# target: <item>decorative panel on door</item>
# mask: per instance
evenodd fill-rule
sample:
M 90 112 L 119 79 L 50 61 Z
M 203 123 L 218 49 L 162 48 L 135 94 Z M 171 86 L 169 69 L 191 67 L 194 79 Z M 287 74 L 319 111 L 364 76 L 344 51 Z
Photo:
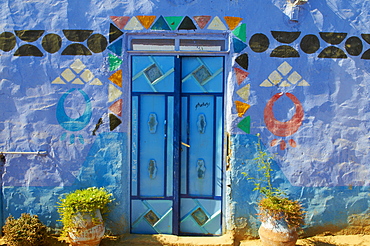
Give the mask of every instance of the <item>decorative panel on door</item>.
M 186 57 L 164 56 L 132 56 L 132 122 L 131 143 L 132 149 L 131 160 L 131 233 L 152 233 L 216 235 L 221 235 L 222 181 L 222 147 L 223 125 L 223 57 Z
M 174 99 L 173 95 L 174 89 L 174 57 L 170 56 L 133 56 L 132 61 L 132 134 L 131 196 L 131 231 L 134 233 L 164 233 L 171 234 L 173 230 L 172 225 L 173 216 L 172 212 L 173 208 L 173 161 L 174 157 L 173 148 L 173 137 Z

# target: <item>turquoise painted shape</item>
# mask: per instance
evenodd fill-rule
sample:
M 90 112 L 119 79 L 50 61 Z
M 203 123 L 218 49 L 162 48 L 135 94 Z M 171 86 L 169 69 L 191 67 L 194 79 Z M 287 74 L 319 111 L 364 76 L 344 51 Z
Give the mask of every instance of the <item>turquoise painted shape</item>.
M 70 137 L 70 144 L 74 144 L 75 142 L 75 134 L 71 134 Z
M 154 30 L 171 30 L 171 29 L 168 25 L 164 18 L 162 17 L 164 16 L 160 16 L 156 22 L 152 25 L 151 29 Z
M 76 90 L 74 87 L 64 94 L 62 96 L 57 105 L 56 114 L 57 119 L 60 125 L 65 129 L 71 131 L 77 131 L 81 130 L 88 125 L 92 115 L 92 109 L 91 102 L 89 97 L 83 90 L 79 89 L 78 90 L 79 93 L 81 93 L 85 101 L 85 105 L 86 105 L 85 109 L 81 116 L 77 118 L 72 118 L 67 115 L 64 109 L 64 104 L 66 99 L 69 94 Z
M 233 38 L 233 45 L 234 51 L 235 53 L 239 53 L 243 51 L 247 46 L 245 43 L 236 38 Z
M 119 39 L 119 40 L 112 44 L 107 47 L 107 49 L 111 51 L 117 55 L 120 56 L 122 55 L 122 39 Z

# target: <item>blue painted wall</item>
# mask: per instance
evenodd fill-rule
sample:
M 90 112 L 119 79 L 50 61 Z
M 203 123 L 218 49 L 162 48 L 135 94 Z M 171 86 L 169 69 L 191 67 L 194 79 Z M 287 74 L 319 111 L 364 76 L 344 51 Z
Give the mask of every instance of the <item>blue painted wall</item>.
M 227 91 L 225 132 L 230 134 L 230 159 L 225 172 L 225 230 L 255 235 L 259 224 L 255 215 L 258 196 L 240 172 L 255 174 L 255 166 L 252 160 L 255 153 L 256 134 L 260 133 L 267 150 L 275 155 L 276 176 L 273 181 L 286 190 L 290 197 L 300 199 L 307 211 L 306 234 L 327 230 L 336 230 L 358 225 L 368 212 L 369 202 L 368 190 L 369 170 L 369 55 L 369 2 L 344 0 L 312 1 L 299 7 L 296 22 L 289 19 L 290 6 L 286 0 L 272 0 L 260 2 L 241 0 L 185 0 L 78 1 L 66 0 L 31 1 L 13 0 L 0 2 L 0 106 L 0 151 L 48 151 L 48 156 L 28 155 L 6 155 L 2 181 L 3 220 L 10 214 L 17 216 L 24 212 L 36 213 L 48 226 L 59 226 L 55 205 L 60 195 L 75 189 L 91 186 L 103 186 L 114 193 L 117 202 L 107 225 L 116 234 L 128 232 L 130 163 L 129 158 L 129 69 L 126 39 L 122 39 L 124 52 L 117 50 L 119 39 L 110 42 L 110 26 L 117 26 L 110 16 L 156 16 L 156 21 L 161 16 L 211 16 L 206 27 L 193 30 L 169 31 L 146 29 L 121 31 L 127 33 L 230 33 L 231 49 L 225 63 L 227 78 Z M 280 122 L 285 126 L 296 114 L 298 105 L 303 107 L 303 118 L 294 122 L 281 135 L 273 126 Z M 63 30 L 92 30 L 83 41 L 69 40 Z M 92 55 L 74 53 L 63 54 L 69 44 L 82 44 Z M 322 36 L 324 32 L 339 33 L 344 37 L 337 43 L 328 43 Z M 225 19 L 227 17 L 241 17 L 239 32 L 232 31 Z M 273 37 L 273 31 L 299 34 L 297 38 L 288 41 Z M 34 40 L 15 32 L 21 30 L 43 30 L 42 34 Z M 247 104 L 251 107 L 239 116 L 234 101 Z M 248 67 L 238 64 L 238 56 L 248 53 Z M 94 34 L 107 44 L 100 47 L 90 43 Z M 208 27 L 217 15 L 223 25 L 212 29 Z M 239 123 L 250 116 L 250 126 L 240 127 Z M 117 80 L 111 77 L 122 69 L 122 78 Z M 55 34 L 52 42 L 45 39 L 46 34 Z M 270 101 L 280 93 L 284 94 L 275 102 Z M 297 99 L 296 104 L 286 95 L 292 95 Z M 238 81 L 240 71 L 246 77 Z M 269 41 L 264 50 L 263 39 Z M 60 48 L 52 52 L 48 47 Z M 253 37 L 261 37 L 253 43 Z M 59 47 L 57 36 L 62 40 Z M 316 37 L 307 42 L 308 37 Z

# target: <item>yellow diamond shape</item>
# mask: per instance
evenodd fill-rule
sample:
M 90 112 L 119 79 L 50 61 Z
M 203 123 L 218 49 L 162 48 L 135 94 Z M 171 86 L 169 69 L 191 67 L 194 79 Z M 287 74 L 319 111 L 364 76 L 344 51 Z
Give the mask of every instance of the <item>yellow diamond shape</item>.
M 73 70 L 71 70 L 67 68 L 67 69 L 63 71 L 61 75 L 65 80 L 69 82 L 75 78 L 77 76 L 71 71 Z
M 81 60 L 78 59 L 74 61 L 70 66 L 76 73 L 80 73 L 86 66 L 83 64 Z
M 288 81 L 293 84 L 295 84 L 302 79 L 301 74 L 300 76 L 297 72 L 293 72 L 288 78 Z
M 269 78 L 270 82 L 275 85 L 280 83 L 282 79 L 282 77 L 276 70 L 274 71 L 270 74 L 268 78 Z
M 287 62 L 283 62 L 277 69 L 283 76 L 285 76 L 291 71 L 292 67 Z
M 93 73 L 89 70 L 87 69 L 79 76 L 86 82 L 87 82 L 93 79 L 94 77 Z

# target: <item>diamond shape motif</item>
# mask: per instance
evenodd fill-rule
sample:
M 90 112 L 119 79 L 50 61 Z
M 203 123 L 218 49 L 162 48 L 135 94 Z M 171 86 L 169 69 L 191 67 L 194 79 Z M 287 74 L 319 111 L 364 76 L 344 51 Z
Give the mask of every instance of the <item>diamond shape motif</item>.
M 270 74 L 268 78 L 269 78 L 270 82 L 275 85 L 280 83 L 282 79 L 282 77 L 276 70 L 274 71 Z
M 153 84 L 156 80 L 162 76 L 163 74 L 156 64 L 152 64 L 152 65 L 147 68 L 146 68 L 144 72 L 149 81 Z
M 86 67 L 82 62 L 82 61 L 78 59 L 74 61 L 70 66 L 76 73 L 80 73 L 82 70 L 86 68 Z
M 202 65 L 192 73 L 194 77 L 199 83 L 199 84 L 203 86 L 205 83 L 206 85 L 207 79 L 208 79 L 212 76 L 208 69 L 203 65 Z
M 196 222 L 201 226 L 202 226 L 207 222 L 209 218 L 205 213 L 199 206 L 195 211 L 191 213 L 191 215 Z
M 144 218 L 153 226 L 159 221 L 159 217 L 151 210 L 149 212 L 144 215 Z
M 288 81 L 293 84 L 295 84 L 302 79 L 302 76 L 297 73 L 298 72 L 294 72 L 288 77 Z
M 92 72 L 90 70 L 86 69 L 81 75 L 80 77 L 86 82 L 88 82 L 94 78 L 94 76 Z
M 284 76 L 285 76 L 290 72 L 292 68 L 291 65 L 286 62 L 284 62 L 276 69 Z
M 67 68 L 67 69 L 62 72 L 61 75 L 65 80 L 69 82 L 75 78 L 77 76 L 71 71 L 73 70 L 71 70 Z

